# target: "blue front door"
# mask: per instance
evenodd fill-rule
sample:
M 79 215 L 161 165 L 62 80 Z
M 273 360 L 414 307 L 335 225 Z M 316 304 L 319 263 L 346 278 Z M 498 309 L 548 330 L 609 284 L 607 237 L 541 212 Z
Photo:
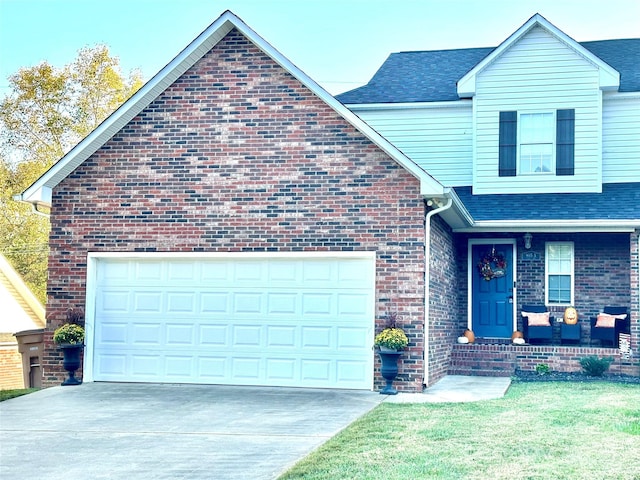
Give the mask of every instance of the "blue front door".
M 472 293 L 472 329 L 476 337 L 505 338 L 510 338 L 513 331 L 513 244 L 492 244 L 472 245 L 471 283 Z

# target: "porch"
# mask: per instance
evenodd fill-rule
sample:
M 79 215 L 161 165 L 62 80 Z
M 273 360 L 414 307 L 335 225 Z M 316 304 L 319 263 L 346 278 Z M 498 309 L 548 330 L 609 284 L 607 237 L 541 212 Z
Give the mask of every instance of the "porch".
M 508 340 L 500 341 L 480 339 L 475 344 L 454 344 L 451 351 L 449 366 L 447 371 L 449 375 L 502 376 L 512 376 L 517 371 L 535 371 L 536 366 L 540 364 L 547 364 L 551 372 L 581 372 L 582 368 L 579 362 L 581 358 L 594 355 L 598 357 L 613 357 L 614 361 L 608 371 L 609 374 L 619 374 L 636 376 L 640 374 L 637 356 L 623 354 L 619 348 L 609 348 L 597 346 L 563 345 L 513 345 Z

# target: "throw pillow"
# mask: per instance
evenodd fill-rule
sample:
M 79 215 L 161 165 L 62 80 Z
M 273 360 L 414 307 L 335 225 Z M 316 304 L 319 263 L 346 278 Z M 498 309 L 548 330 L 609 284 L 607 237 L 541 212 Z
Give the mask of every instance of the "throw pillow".
M 610 328 L 614 328 L 616 319 L 626 319 L 627 315 L 626 314 L 610 315 L 612 314 L 598 313 L 595 326 L 597 327 Z
M 528 318 L 528 326 L 550 326 L 549 318 L 550 314 L 549 312 L 539 313 L 522 312 L 522 316 Z

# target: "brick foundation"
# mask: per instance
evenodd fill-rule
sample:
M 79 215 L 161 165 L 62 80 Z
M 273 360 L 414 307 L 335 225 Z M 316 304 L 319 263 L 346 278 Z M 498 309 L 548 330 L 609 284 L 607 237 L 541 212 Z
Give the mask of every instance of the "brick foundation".
M 454 344 L 451 353 L 451 362 L 448 370 L 448 374 L 469 375 L 502 376 L 511 376 L 516 370 L 529 371 L 535 371 L 537 364 L 547 364 L 553 372 L 581 372 L 582 368 L 579 362 L 580 358 L 593 355 L 600 357 L 613 357 L 614 361 L 607 373 L 636 376 L 640 375 L 640 368 L 637 357 L 626 359 L 622 358 L 618 349 L 589 347 L 544 346 L 486 345 L 479 344 L 464 345 Z

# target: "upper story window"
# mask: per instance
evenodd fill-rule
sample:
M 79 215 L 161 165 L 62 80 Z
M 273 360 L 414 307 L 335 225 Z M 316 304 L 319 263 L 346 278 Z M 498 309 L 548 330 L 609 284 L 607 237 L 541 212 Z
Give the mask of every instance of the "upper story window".
M 555 125 L 553 113 L 524 113 L 520 114 L 519 131 L 519 165 L 519 174 L 551 173 L 554 161 Z
M 499 138 L 499 176 L 513 176 L 525 174 L 552 173 L 559 175 L 574 175 L 574 167 L 575 110 L 569 109 L 550 112 L 519 113 L 515 111 L 500 111 Z
M 546 242 L 545 263 L 546 291 L 546 305 L 573 305 L 574 291 L 574 244 L 571 242 Z

